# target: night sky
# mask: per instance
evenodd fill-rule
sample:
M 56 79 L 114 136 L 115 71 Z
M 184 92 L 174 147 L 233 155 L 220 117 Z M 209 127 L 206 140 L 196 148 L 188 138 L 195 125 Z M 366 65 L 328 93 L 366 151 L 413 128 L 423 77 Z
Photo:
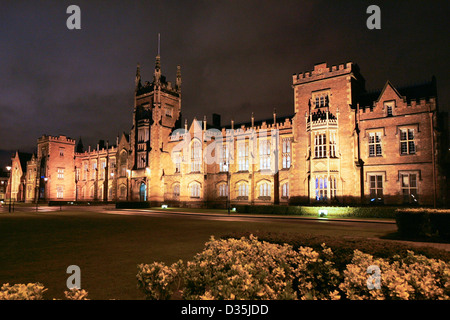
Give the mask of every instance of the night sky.
M 273 108 L 281 115 L 293 114 L 292 74 L 312 70 L 315 63 L 326 62 L 331 66 L 352 61 L 359 65 L 369 91 L 381 89 L 388 79 L 397 87 L 429 81 L 434 74 L 437 78 L 439 102 L 442 111 L 448 111 L 450 99 L 449 60 L 449 1 L 248 1 L 78 1 L 0 1 L 0 150 L 34 152 L 37 140 L 42 134 L 55 135 L 64 134 L 77 140 L 81 137 L 85 146 L 95 146 L 100 138 L 114 143 L 119 132 L 129 132 L 132 122 L 135 67 L 140 62 L 143 81 L 152 81 L 159 32 L 161 36 L 161 53 L 162 73 L 174 84 L 177 64 L 182 66 L 182 114 L 190 122 L 195 116 L 201 120 L 205 114 L 211 123 L 211 113 L 222 114 L 222 124 L 228 124 L 232 116 L 237 121 L 249 121 L 253 110 L 256 120 L 271 117 Z M 375 3 L 381 7 L 381 30 L 370 30 L 366 27 L 367 7 Z M 71 3 L 81 7 L 81 30 L 68 30 L 66 9 Z

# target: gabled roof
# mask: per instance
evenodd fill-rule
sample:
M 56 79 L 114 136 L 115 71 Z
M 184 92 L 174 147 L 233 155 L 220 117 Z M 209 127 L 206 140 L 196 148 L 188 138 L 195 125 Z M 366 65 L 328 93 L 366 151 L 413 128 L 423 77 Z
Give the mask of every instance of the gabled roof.
M 388 79 L 385 84 L 381 92 L 376 101 L 376 102 L 380 102 L 379 101 L 384 94 L 387 88 L 391 88 L 397 95 L 401 100 L 402 96 L 398 91 L 392 84 Z
M 27 166 L 27 162 L 31 160 L 33 156 L 33 154 L 31 153 L 26 153 L 17 151 L 15 156 L 19 158 L 19 160 L 21 167 L 22 171 L 25 171 Z
M 414 99 L 416 100 L 423 99 L 428 99 L 432 97 L 436 97 L 437 93 L 436 80 L 433 76 L 431 81 L 418 84 L 405 86 L 397 88 L 393 86 L 391 82 L 388 80 L 382 90 L 368 92 L 361 94 L 358 98 L 358 102 L 361 108 L 373 106 L 374 102 L 378 102 L 383 95 L 389 85 L 397 94 L 401 99 L 405 98 L 407 102 L 409 102 Z

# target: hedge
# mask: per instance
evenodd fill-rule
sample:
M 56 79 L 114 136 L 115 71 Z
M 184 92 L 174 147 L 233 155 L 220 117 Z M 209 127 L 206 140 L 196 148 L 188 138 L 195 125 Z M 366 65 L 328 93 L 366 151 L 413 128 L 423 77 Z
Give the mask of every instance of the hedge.
M 266 214 L 289 215 L 319 216 L 319 210 L 327 210 L 327 216 L 334 217 L 344 217 L 367 218 L 377 218 L 394 219 L 397 207 L 383 207 L 379 206 L 375 207 L 368 207 L 330 206 L 293 206 L 271 205 L 235 205 L 236 212 L 240 213 L 255 214 Z
M 420 208 L 418 209 L 398 209 L 396 213 L 396 220 L 398 231 L 402 236 L 409 237 L 417 237 L 438 236 L 444 239 L 450 239 L 450 209 L 428 209 Z

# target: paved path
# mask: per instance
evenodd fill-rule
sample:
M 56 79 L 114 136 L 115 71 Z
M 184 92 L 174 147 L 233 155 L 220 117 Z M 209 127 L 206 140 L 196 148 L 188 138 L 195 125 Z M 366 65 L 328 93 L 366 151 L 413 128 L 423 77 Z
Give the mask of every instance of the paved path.
M 178 211 L 159 209 L 117 209 L 111 205 L 106 206 L 74 206 L 68 207 L 64 206 L 61 208 L 63 212 L 68 209 L 76 211 L 81 210 L 86 210 L 100 212 L 109 214 L 132 215 L 142 215 L 166 217 L 174 217 L 182 215 L 188 217 L 199 219 L 226 221 L 290 221 L 298 223 L 314 223 L 359 225 L 364 224 L 394 225 L 397 223 L 393 220 L 387 220 L 375 219 L 377 220 L 346 218 L 348 219 L 332 218 L 327 218 L 300 216 L 264 215 L 231 213 L 230 215 L 218 213 L 209 213 L 204 210 L 200 212 L 194 212 Z M 450 243 L 421 242 L 383 239 L 377 238 L 368 238 L 381 241 L 403 243 L 408 245 L 420 247 L 427 246 L 450 251 Z M 49 206 L 41 205 L 37 208 L 39 212 L 52 212 L 56 213 L 60 212 L 60 206 Z M 36 211 L 36 208 L 31 206 L 16 206 L 14 211 L 27 212 L 31 212 Z M 8 207 L 4 205 L 0 212 L 8 213 Z

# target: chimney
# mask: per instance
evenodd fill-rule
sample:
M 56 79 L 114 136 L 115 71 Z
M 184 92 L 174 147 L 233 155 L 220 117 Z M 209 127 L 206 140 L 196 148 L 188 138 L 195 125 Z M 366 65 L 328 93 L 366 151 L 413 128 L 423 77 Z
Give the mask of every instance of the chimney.
M 213 126 L 216 127 L 220 128 L 221 124 L 221 116 L 219 114 L 213 113 L 212 116 Z

